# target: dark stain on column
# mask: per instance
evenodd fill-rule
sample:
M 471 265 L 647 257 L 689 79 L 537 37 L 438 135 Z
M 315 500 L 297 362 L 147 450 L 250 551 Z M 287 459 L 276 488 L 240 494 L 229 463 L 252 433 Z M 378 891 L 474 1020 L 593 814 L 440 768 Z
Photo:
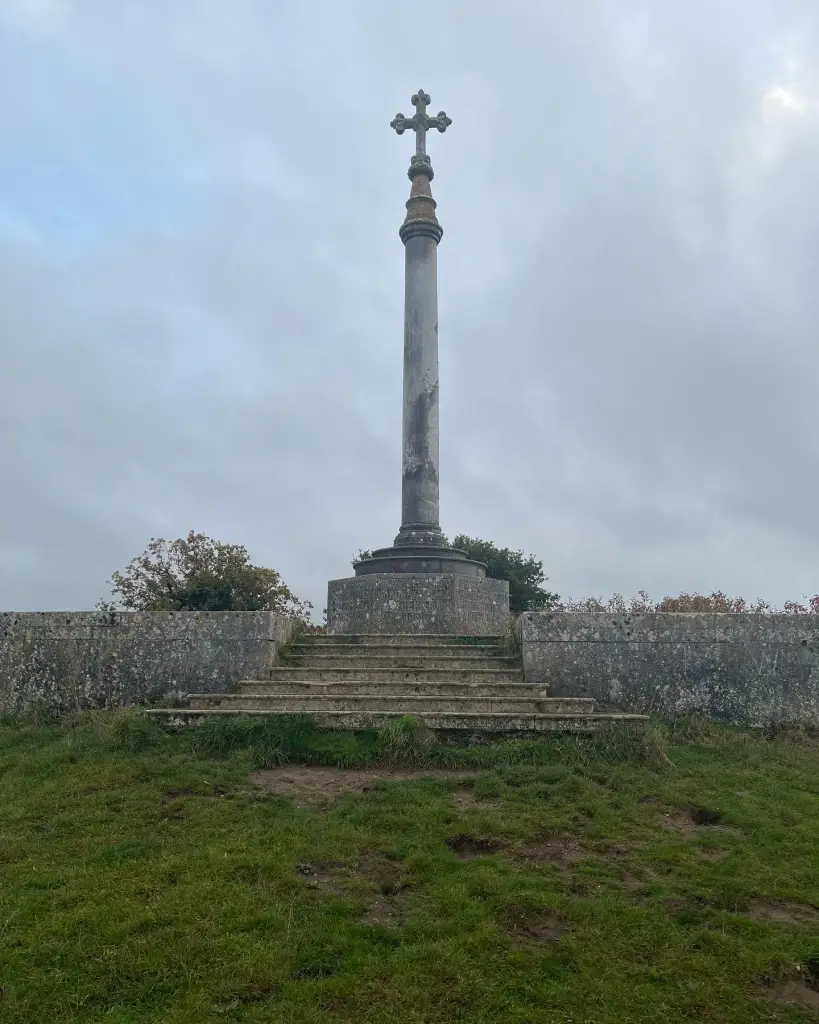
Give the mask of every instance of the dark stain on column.
M 437 381 L 431 388 L 422 392 L 406 409 L 407 442 L 403 457 L 403 496 L 402 523 L 427 523 L 438 526 L 438 492 L 439 482 L 437 469 L 429 451 L 429 441 L 431 433 L 430 412 L 438 403 L 439 386 Z

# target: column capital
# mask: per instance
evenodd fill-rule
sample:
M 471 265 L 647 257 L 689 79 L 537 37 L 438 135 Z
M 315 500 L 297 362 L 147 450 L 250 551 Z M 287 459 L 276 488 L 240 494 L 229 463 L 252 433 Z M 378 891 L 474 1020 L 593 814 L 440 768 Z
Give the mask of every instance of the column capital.
M 399 234 L 404 245 L 412 237 L 420 236 L 431 237 L 439 244 L 443 234 L 443 229 L 437 219 L 436 212 L 437 204 L 432 196 L 430 187 L 431 167 L 428 173 L 420 168 L 412 178 L 410 197 L 406 203 L 407 214 L 404 222 L 399 230 Z

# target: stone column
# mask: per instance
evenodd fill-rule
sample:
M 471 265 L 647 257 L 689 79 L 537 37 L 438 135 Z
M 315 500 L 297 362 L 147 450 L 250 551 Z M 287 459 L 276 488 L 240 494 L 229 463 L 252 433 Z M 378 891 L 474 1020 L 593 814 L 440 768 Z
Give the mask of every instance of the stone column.
M 416 112 L 411 118 L 398 113 L 390 125 L 399 135 L 412 129 L 417 143 L 407 173 L 411 183 L 410 196 L 406 203 L 406 216 L 398 232 L 405 248 L 405 292 L 402 449 L 402 502 L 401 525 L 392 547 L 374 549 L 368 558 L 354 562 L 356 576 L 395 574 L 443 574 L 485 579 L 486 567 L 447 545 L 439 524 L 439 388 L 438 359 L 437 248 L 443 234 L 430 188 L 434 173 L 426 147 L 427 132 L 433 128 L 444 133 L 452 122 L 443 110 L 433 117 L 426 112 L 430 97 L 421 89 L 411 99 Z M 355 592 L 364 594 L 364 583 Z
M 439 382 L 438 359 L 437 247 L 443 232 L 435 213 L 436 205 L 430 191 L 431 165 L 413 163 L 409 172 L 412 183 L 406 218 L 399 233 L 405 247 L 405 285 L 402 461 L 402 525 L 395 540 L 395 546 L 440 546 L 442 542 L 439 521 Z
M 426 134 L 433 128 L 443 133 L 452 122 L 442 110 L 435 117 L 426 113 L 430 97 L 421 89 L 411 99 L 416 112 L 411 118 L 398 113 L 390 125 L 399 135 L 412 129 L 417 144 L 407 173 L 412 185 L 400 236 L 405 248 L 405 284 L 401 527 L 392 547 L 375 549 L 354 563 L 355 576 L 328 582 L 327 627 L 330 634 L 411 634 L 498 635 L 504 630 L 509 610 L 508 582 L 486 578 L 486 566 L 447 544 L 439 526 L 439 420 L 437 248 L 443 234 L 430 188 L 434 173 L 426 149 Z

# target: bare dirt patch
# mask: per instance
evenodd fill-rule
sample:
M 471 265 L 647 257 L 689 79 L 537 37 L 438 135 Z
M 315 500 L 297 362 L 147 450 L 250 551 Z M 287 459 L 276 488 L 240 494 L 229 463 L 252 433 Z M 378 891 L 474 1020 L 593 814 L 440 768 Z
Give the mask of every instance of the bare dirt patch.
M 363 923 L 375 926 L 396 928 L 403 924 L 403 915 L 393 900 L 383 897 L 375 897 L 365 912 L 360 918 Z
M 692 806 L 684 810 L 676 812 L 665 812 L 660 815 L 660 822 L 666 828 L 679 834 L 695 836 L 700 828 L 707 827 L 717 832 L 728 834 L 739 834 L 739 829 L 723 824 L 721 812 L 711 810 L 697 806 Z
M 345 891 L 343 882 L 345 875 L 344 866 L 337 863 L 319 863 L 315 864 L 297 864 L 297 871 L 304 879 L 308 887 L 332 895 L 344 895 Z
M 763 920 L 789 924 L 808 924 L 819 925 L 819 908 L 809 904 L 783 901 L 772 901 L 764 899 L 755 899 L 750 902 L 747 913 L 756 920 Z
M 360 919 L 365 923 L 383 927 L 399 927 L 404 921 L 404 909 L 400 896 L 410 886 L 405 878 L 402 864 L 396 859 L 377 851 L 367 851 L 360 856 L 356 864 L 356 871 L 378 890 L 368 899 L 366 908 Z
M 367 893 L 361 901 L 365 904 L 359 919 L 368 924 L 391 927 L 399 926 L 404 919 L 399 895 L 411 887 L 405 880 L 401 862 L 379 851 L 365 851 L 356 860 L 354 872 L 335 862 L 297 865 L 297 871 L 304 879 L 307 886 L 327 895 L 345 897 L 355 901 L 361 899 L 361 893 L 357 889 L 355 875 L 363 879 L 376 891 Z
M 661 815 L 660 820 L 664 828 L 681 834 L 690 835 L 695 835 L 697 831 L 698 827 L 687 814 L 666 812 Z
M 494 799 L 481 799 L 476 795 L 472 789 L 462 787 L 453 791 L 452 795 L 452 799 L 456 806 L 461 810 L 470 810 L 480 808 L 489 810 L 496 809 L 499 805 L 499 801 Z
M 356 863 L 356 871 L 369 882 L 374 885 L 385 895 L 393 895 L 409 887 L 404 876 L 403 865 L 398 859 L 377 851 L 366 851 L 360 855 Z
M 384 769 L 362 770 L 352 770 L 312 766 L 289 766 L 282 768 L 259 771 L 251 774 L 251 781 L 263 792 L 292 798 L 297 804 L 326 806 L 347 793 L 365 793 L 375 788 L 383 782 L 417 780 L 425 777 L 455 779 L 471 777 L 474 773 L 440 770 L 405 771 Z
M 625 857 L 629 857 L 642 848 L 642 844 L 637 842 L 624 842 L 606 842 L 596 846 L 594 852 L 607 859 L 615 861 Z
M 550 837 L 542 839 L 534 840 L 525 845 L 516 859 L 526 864 L 539 863 L 545 863 L 555 865 L 563 869 L 571 869 L 590 856 L 590 852 L 577 841 L 570 837 Z
M 719 825 L 722 820 L 722 813 L 698 806 L 691 806 L 687 812 L 688 816 L 694 824 L 702 826 L 712 826 Z
M 502 844 L 490 838 L 477 837 L 463 834 L 459 834 L 447 840 L 447 847 L 461 859 L 472 859 L 477 857 L 490 855 L 499 852 L 502 848 Z
M 505 917 L 504 928 L 514 945 L 526 946 L 536 943 L 544 943 L 555 942 L 570 930 L 569 926 L 561 916 L 552 911 L 513 910 Z
M 620 878 L 620 882 L 623 888 L 631 892 L 640 892 L 646 888 L 646 881 L 627 871 L 622 871 Z
M 452 793 L 452 799 L 456 806 L 461 809 L 471 809 L 479 806 L 479 800 L 471 789 L 459 788 Z
M 794 1006 L 812 1010 L 819 1011 L 819 991 L 800 977 L 798 976 L 771 985 L 767 990 L 767 994 L 771 1000 L 782 1006 Z
M 404 905 L 400 895 L 410 888 L 404 872 L 403 865 L 398 858 L 379 851 L 372 850 L 361 853 L 356 862 L 356 873 L 376 888 L 376 892 L 368 896 L 366 908 L 360 919 L 367 924 L 385 927 L 397 927 L 404 923 Z
M 698 852 L 701 859 L 712 862 L 718 862 L 726 859 L 729 855 L 728 851 L 719 848 L 711 847 L 700 847 Z

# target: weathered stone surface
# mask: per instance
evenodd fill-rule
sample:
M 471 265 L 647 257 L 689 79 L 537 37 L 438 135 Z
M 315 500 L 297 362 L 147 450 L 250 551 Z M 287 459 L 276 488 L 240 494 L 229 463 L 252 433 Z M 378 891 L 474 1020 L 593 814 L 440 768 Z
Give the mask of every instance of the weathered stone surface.
M 321 711 L 376 713 L 391 711 L 412 715 L 422 712 L 434 713 L 529 714 L 582 714 L 594 712 L 594 702 L 575 698 L 536 698 L 532 693 L 527 697 L 518 698 L 501 695 L 494 696 L 444 697 L 425 693 L 396 695 L 351 693 L 345 694 L 324 694 L 316 691 L 306 694 L 273 694 L 266 692 L 242 692 L 227 694 L 199 694 L 190 696 L 189 706 L 193 710 L 213 709 L 266 710 L 270 713 L 300 712 L 312 715 Z
M 339 635 L 337 645 L 327 644 L 328 636 L 305 638 L 298 646 L 313 654 L 301 655 L 299 668 L 271 668 L 268 679 L 240 681 L 235 692 L 226 694 L 189 694 L 187 707 L 165 709 L 160 719 L 173 725 L 196 720 L 196 716 L 229 716 L 241 713 L 279 716 L 306 713 L 318 724 L 334 728 L 375 728 L 403 715 L 413 715 L 429 727 L 444 731 L 514 732 L 519 729 L 535 734 L 545 729 L 576 730 L 598 729 L 603 722 L 616 725 L 646 721 L 639 716 L 597 715 L 593 700 L 578 698 L 550 698 L 540 687 L 524 685 L 519 661 L 513 668 L 500 667 L 498 662 L 517 661 L 504 655 L 505 646 L 497 642 L 436 634 L 410 637 L 380 635 L 390 643 L 372 643 L 372 635 Z M 384 652 L 402 649 L 413 642 L 420 665 L 417 669 L 344 667 L 327 670 L 326 652 L 334 650 L 337 658 L 348 659 L 350 651 L 359 651 L 359 661 L 384 660 Z M 454 670 L 443 664 L 452 646 L 481 653 L 465 670 Z
M 412 525 L 416 531 L 428 528 L 439 534 L 439 380 L 438 357 L 437 262 L 437 243 L 434 238 L 418 235 L 406 240 L 404 371 L 403 375 L 402 526 Z
M 639 615 L 527 612 L 518 621 L 526 682 L 548 686 L 550 696 L 586 696 L 631 712 L 665 715 L 696 712 L 734 724 L 759 725 L 778 723 L 819 725 L 819 622 L 814 617 L 786 615 L 668 613 Z
M 374 574 L 331 581 L 328 586 L 328 630 L 334 634 L 439 634 L 485 636 L 497 636 L 504 632 L 509 615 L 508 582 L 499 580 L 463 577 L 450 574 L 401 573 L 397 574 Z
M 530 738 L 544 732 L 567 732 L 578 733 L 595 732 L 622 726 L 643 728 L 647 720 L 638 716 L 621 713 L 545 714 L 524 715 L 499 713 L 435 713 L 419 712 L 416 716 L 427 728 L 445 736 L 450 733 L 515 733 L 517 738 Z M 380 728 L 407 714 L 403 710 L 399 712 L 317 712 L 311 717 L 319 728 L 354 730 Z M 200 724 L 212 717 L 251 716 L 267 716 L 269 711 L 182 708 L 178 709 L 151 709 L 145 712 L 163 725 L 175 729 Z M 280 712 L 282 716 L 299 714 L 303 712 Z
M 267 674 L 275 663 L 278 649 L 292 634 L 293 622 L 274 612 L 123 612 L 110 617 L 97 612 L 51 613 L 0 613 L 0 712 L 18 712 L 37 704 L 61 712 L 90 708 L 104 708 L 178 699 L 187 692 L 224 692 L 240 679 Z

